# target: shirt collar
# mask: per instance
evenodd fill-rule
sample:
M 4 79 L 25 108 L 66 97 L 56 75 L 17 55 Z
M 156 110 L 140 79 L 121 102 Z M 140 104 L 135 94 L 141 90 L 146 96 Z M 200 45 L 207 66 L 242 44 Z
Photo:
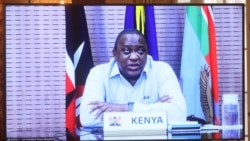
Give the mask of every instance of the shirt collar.
M 110 77 L 112 77 L 120 74 L 118 65 L 114 58 L 112 58 L 110 62 L 111 63 L 110 66 L 111 68 Z
M 119 68 L 117 63 L 113 57 L 110 61 L 110 65 L 111 69 L 110 76 L 111 77 L 118 75 L 120 75 Z M 145 73 L 146 78 L 152 66 L 152 57 L 149 55 L 147 55 L 147 62 L 144 68 L 142 73 Z

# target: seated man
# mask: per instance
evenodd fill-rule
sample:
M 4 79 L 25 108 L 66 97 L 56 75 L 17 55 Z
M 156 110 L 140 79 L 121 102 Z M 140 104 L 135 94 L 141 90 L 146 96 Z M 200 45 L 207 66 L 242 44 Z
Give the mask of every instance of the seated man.
M 113 58 L 107 63 L 99 65 L 90 70 L 86 83 L 85 88 L 80 107 L 80 118 L 81 124 L 85 127 L 92 127 L 103 126 L 102 116 L 104 112 L 119 112 L 132 111 L 137 112 L 164 111 L 168 113 L 169 121 L 185 121 L 187 115 L 186 104 L 183 96 L 176 76 L 169 64 L 161 61 L 154 61 L 151 56 L 148 55 L 146 41 L 142 33 L 134 29 L 124 29 L 117 37 L 113 51 Z

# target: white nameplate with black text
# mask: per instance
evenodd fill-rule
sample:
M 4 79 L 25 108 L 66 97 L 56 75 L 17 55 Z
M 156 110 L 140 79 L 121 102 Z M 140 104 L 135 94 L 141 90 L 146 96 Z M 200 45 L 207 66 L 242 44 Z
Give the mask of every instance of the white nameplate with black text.
M 123 135 L 130 136 L 138 136 L 142 135 L 146 136 L 161 135 L 166 135 L 167 129 L 167 113 L 165 112 L 105 112 L 103 117 L 104 123 L 104 128 L 103 126 L 104 132 L 104 136 L 125 136 Z

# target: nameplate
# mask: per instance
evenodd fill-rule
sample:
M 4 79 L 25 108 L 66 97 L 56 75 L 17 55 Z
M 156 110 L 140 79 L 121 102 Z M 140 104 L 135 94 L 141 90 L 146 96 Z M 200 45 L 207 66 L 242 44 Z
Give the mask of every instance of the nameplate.
M 104 115 L 103 119 L 104 123 L 103 127 L 104 131 L 104 136 L 139 136 L 144 135 L 142 136 L 162 135 L 166 135 L 167 129 L 167 113 L 165 112 L 105 112 Z

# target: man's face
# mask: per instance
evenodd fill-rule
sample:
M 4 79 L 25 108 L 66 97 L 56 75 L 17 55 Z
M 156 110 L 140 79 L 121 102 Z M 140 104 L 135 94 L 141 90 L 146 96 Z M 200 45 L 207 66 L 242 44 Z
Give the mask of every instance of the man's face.
M 147 57 L 147 47 L 144 38 L 139 35 L 135 34 L 125 34 L 124 36 L 123 34 L 117 43 L 116 49 L 113 52 L 113 54 L 118 64 L 118 65 L 120 72 L 126 79 L 131 80 L 137 80 L 139 77 L 146 63 Z

